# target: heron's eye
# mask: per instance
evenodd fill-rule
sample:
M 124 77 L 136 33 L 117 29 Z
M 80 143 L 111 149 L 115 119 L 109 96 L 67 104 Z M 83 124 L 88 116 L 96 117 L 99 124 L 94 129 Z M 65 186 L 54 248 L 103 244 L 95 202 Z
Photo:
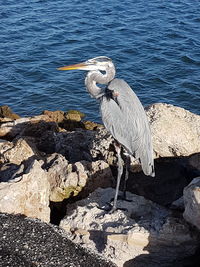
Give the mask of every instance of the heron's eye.
M 106 71 L 105 70 L 101 70 L 101 72 L 104 76 L 106 73 Z

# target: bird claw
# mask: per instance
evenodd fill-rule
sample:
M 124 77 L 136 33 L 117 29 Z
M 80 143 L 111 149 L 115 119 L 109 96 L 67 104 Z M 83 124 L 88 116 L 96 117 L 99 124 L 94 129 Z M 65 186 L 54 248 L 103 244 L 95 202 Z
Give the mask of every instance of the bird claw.
M 100 207 L 98 206 L 97 208 L 104 211 L 110 212 L 112 210 L 113 206 L 108 202 L 106 202 L 106 205 L 109 207 Z
M 98 207 L 98 209 L 102 210 L 109 213 L 109 214 L 113 214 L 115 211 L 120 210 L 125 211 L 129 211 L 125 208 L 119 208 L 115 207 L 111 204 L 108 202 L 106 202 L 107 206 L 108 207 Z M 113 200 L 114 199 L 111 199 L 111 203 Z

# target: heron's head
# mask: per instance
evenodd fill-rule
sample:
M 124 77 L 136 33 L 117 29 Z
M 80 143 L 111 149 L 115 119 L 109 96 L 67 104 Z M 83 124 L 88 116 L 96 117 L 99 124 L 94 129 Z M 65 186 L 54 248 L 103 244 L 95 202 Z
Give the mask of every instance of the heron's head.
M 105 71 L 109 68 L 113 68 L 114 66 L 112 60 L 109 58 L 104 56 L 100 56 L 88 60 L 84 62 L 78 64 L 70 65 L 58 68 L 58 70 L 72 70 L 79 69 L 77 70 L 95 71 L 99 70 L 101 71 Z

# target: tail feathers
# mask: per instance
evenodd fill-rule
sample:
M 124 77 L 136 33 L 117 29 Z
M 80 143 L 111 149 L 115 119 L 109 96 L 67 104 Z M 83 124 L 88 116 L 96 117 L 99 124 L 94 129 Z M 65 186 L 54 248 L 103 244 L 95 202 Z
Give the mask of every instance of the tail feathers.
M 147 166 L 145 163 L 145 167 L 143 163 L 142 165 L 142 169 L 145 175 L 155 177 L 155 174 L 154 163 L 149 163 Z

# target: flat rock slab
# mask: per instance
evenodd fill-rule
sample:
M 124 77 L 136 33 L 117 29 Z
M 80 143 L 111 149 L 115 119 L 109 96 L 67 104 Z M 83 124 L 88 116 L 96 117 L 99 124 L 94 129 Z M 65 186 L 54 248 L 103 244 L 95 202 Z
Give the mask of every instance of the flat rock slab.
M 183 257 L 192 255 L 197 247 L 198 240 L 186 222 L 181 218 L 173 216 L 170 211 L 142 197 L 127 192 L 127 198 L 129 201 L 119 200 L 118 205 L 119 209 L 112 214 L 102 209 L 108 207 L 115 190 L 111 188 L 103 189 L 99 188 L 87 198 L 67 206 L 67 216 L 61 221 L 60 226 L 68 232 L 69 238 L 85 247 L 89 248 L 99 254 L 114 262 L 118 266 L 122 267 L 130 261 L 132 265 L 126 265 L 128 266 L 169 266 L 176 260 L 184 258 Z M 140 256 L 139 263 L 144 265 L 135 265 L 134 262 Z M 123 207 L 127 210 L 122 210 Z
M 0 218 L 0 266 L 13 267 L 29 267 L 33 266 L 42 267 L 77 267 L 81 266 L 86 267 L 90 266 L 97 267 L 103 266 L 108 267 L 116 266 L 115 265 L 104 260 L 88 251 L 73 243 L 65 237 L 63 232 L 56 227 L 52 225 L 40 222 L 39 220 L 26 218 L 27 217 L 16 215 L 9 215 L 0 213 Z

